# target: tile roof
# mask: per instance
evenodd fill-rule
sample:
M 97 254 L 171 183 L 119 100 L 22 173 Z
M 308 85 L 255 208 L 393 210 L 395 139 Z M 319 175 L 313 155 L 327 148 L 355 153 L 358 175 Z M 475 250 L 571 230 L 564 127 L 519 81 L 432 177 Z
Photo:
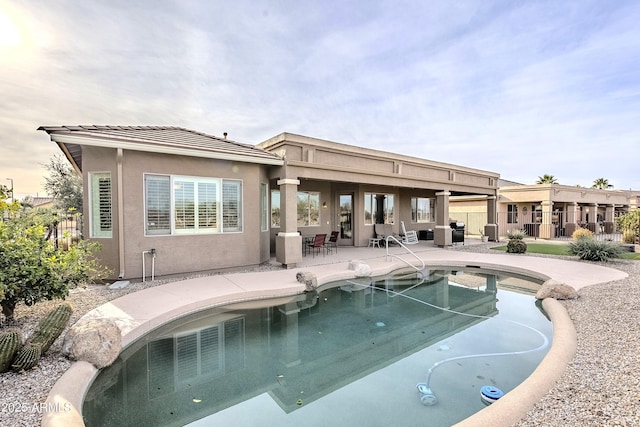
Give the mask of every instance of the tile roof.
M 70 135 L 98 140 L 102 140 L 106 146 L 121 143 L 137 145 L 145 151 L 151 151 L 171 148 L 176 149 L 186 150 L 196 156 L 201 155 L 210 157 L 216 154 L 225 155 L 256 160 L 263 160 L 267 163 L 279 160 L 279 156 L 255 146 L 209 135 L 180 127 L 158 126 L 117 126 L 95 125 L 80 125 L 78 126 L 41 126 L 37 130 L 44 130 L 50 135 Z M 65 142 L 71 152 L 75 149 L 74 144 Z M 81 157 L 76 159 L 81 168 Z

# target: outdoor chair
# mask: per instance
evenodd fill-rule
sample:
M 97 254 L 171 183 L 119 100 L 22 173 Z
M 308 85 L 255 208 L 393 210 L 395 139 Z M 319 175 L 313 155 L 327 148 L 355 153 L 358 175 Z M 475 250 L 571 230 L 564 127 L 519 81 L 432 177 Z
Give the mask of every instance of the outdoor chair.
M 312 242 L 308 243 L 307 248 L 312 251 L 312 256 L 315 257 L 315 255 L 316 251 L 320 251 L 321 248 L 323 252 L 323 257 L 325 254 L 326 249 L 325 242 L 326 238 L 326 234 L 316 234 Z
M 407 244 L 415 244 L 419 243 L 418 239 L 417 232 L 414 230 L 407 231 L 405 226 L 404 221 L 401 221 L 401 226 L 404 234 L 402 237 L 402 243 Z
M 337 252 L 337 242 L 339 234 L 339 232 L 337 231 L 332 231 L 328 241 L 324 243 L 327 250 L 327 252 L 330 252 L 334 247 L 336 250 L 336 254 Z

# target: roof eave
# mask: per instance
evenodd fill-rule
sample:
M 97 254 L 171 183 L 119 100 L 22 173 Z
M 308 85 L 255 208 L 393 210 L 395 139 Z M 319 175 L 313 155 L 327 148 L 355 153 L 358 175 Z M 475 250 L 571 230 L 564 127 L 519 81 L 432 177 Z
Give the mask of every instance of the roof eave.
M 276 157 L 272 158 L 211 151 L 159 145 L 149 146 L 136 142 L 115 139 L 111 138 L 107 139 L 102 138 L 78 136 L 65 133 L 63 134 L 54 132 L 49 133 L 51 140 L 61 146 L 64 144 L 72 144 L 110 148 L 120 148 L 126 150 L 130 150 L 166 154 L 187 156 L 252 163 L 280 166 L 284 164 L 284 160 Z

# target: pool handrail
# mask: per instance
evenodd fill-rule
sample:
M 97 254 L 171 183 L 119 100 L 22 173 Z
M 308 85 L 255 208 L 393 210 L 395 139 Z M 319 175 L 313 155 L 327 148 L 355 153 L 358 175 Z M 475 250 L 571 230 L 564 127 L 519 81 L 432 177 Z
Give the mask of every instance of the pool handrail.
M 385 237 L 386 257 L 387 262 L 390 257 L 394 257 L 403 262 L 409 266 L 417 271 L 422 271 L 427 267 L 423 259 L 417 255 L 410 249 L 393 235 L 389 235 Z M 390 240 L 392 240 L 403 248 L 420 262 L 421 267 L 419 268 L 406 260 L 395 254 L 389 254 L 389 246 Z

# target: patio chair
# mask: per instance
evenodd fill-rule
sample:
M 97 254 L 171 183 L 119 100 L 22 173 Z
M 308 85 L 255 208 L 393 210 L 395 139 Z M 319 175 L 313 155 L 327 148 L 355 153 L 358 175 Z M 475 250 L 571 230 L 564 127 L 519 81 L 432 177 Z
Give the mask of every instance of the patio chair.
M 402 239 L 402 243 L 407 244 L 415 244 L 419 243 L 418 240 L 417 232 L 414 230 L 407 231 L 405 226 L 404 221 L 401 221 L 401 225 L 404 235 L 403 233 Z
M 313 258 L 315 254 L 317 250 L 319 252 L 321 248 L 323 252 L 323 257 L 325 254 L 326 249 L 325 242 L 326 238 L 326 234 L 316 234 L 313 241 L 307 244 L 307 248 L 311 250 Z
M 326 243 L 325 241 L 325 246 L 328 252 L 330 252 L 334 247 L 336 250 L 336 254 L 337 252 L 337 243 L 339 232 L 337 231 L 332 231 L 328 241 Z

